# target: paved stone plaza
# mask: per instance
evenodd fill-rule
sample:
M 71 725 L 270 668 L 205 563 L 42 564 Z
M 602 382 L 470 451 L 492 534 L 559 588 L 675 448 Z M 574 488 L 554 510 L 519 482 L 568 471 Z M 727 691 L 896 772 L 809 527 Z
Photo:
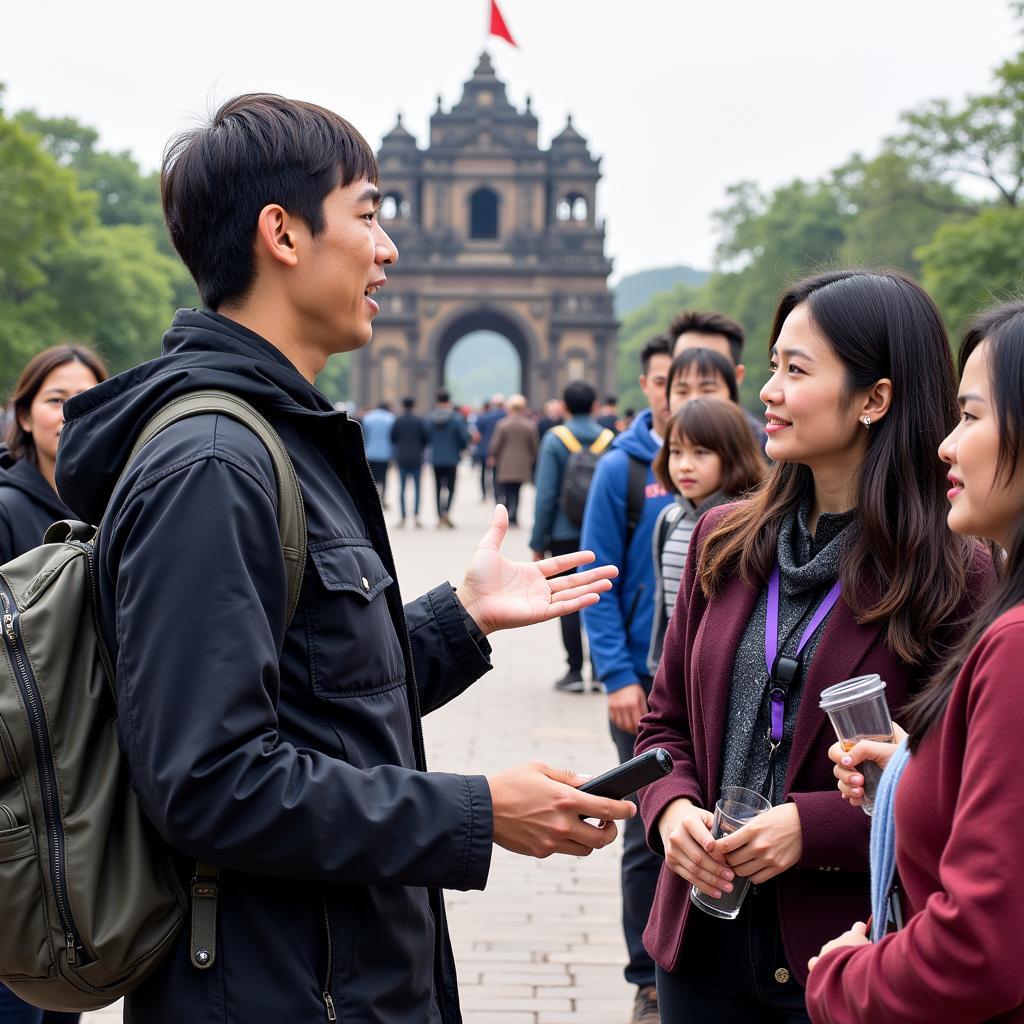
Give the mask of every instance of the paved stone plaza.
M 626 1024 L 634 991 L 622 978 L 625 950 L 619 923 L 618 865 L 622 839 L 588 858 L 555 857 L 536 862 L 496 849 L 486 892 L 446 894 L 450 927 L 458 965 L 465 1024 Z M 532 758 L 594 774 L 613 765 L 616 754 L 608 735 L 604 696 L 557 694 L 551 684 L 565 670 L 558 623 L 549 623 L 492 637 L 495 669 L 455 702 L 424 720 L 428 759 L 431 770 L 487 774 Z M 489 521 L 491 506 L 480 503 L 477 475 L 462 470 L 452 514 L 457 529 L 436 531 L 429 469 L 424 472 L 424 530 L 393 530 L 392 543 L 405 597 L 415 596 L 446 577 L 457 584 L 470 552 Z M 527 543 L 533 503 L 533 488 L 524 488 L 520 528 L 511 531 L 503 550 L 515 558 L 529 558 Z M 85 1024 L 113 1024 L 122 1018 L 118 1006 L 82 1017 Z M 395 519 L 393 481 L 388 519 Z

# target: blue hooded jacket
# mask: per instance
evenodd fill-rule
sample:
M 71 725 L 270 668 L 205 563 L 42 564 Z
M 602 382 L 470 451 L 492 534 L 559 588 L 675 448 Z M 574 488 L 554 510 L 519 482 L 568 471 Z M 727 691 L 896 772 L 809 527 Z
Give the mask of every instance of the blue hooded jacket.
M 615 564 L 621 573 L 599 603 L 584 609 L 582 615 L 596 672 L 609 693 L 639 681 L 648 674 L 647 660 L 654 610 L 655 574 L 652 555 L 653 530 L 661 509 L 673 501 L 648 468 L 644 505 L 641 517 L 626 550 L 627 502 L 630 456 L 638 457 L 650 465 L 660 448 L 651 435 L 652 415 L 649 408 L 638 415 L 629 429 L 615 439 L 609 452 L 598 462 L 585 507 L 581 548 L 596 553 L 596 565 Z

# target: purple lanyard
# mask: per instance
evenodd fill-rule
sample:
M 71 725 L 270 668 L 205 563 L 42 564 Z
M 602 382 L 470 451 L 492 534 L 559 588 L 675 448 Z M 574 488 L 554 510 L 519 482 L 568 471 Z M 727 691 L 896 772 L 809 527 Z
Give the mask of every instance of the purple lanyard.
M 765 656 L 769 677 L 771 708 L 771 729 L 770 738 L 773 745 L 779 744 L 783 736 L 786 697 L 788 686 L 798 665 L 800 655 L 811 637 L 827 616 L 841 596 L 841 582 L 837 581 L 823 599 L 803 632 L 792 661 L 792 672 L 783 687 L 776 675 L 776 662 L 778 658 L 778 625 L 780 594 L 780 575 L 778 565 L 773 568 L 768 584 L 765 637 Z

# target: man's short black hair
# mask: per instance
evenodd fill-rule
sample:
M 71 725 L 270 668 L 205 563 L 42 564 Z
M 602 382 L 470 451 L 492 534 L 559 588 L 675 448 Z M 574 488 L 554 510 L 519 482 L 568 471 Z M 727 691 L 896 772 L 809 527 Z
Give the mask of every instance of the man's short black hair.
M 617 405 L 618 401 L 617 395 L 613 394 L 606 394 L 603 399 L 603 404 L 613 406 Z
M 596 398 L 596 391 L 587 381 L 575 380 L 567 384 L 563 392 L 563 400 L 570 415 L 590 415 Z
M 442 404 L 450 402 L 450 394 L 448 390 L 441 388 L 436 393 L 436 401 Z
M 745 330 L 738 322 L 724 314 L 714 311 L 691 311 L 680 312 L 672 321 L 667 331 L 673 345 L 682 334 L 689 332 L 707 335 L 722 335 L 727 339 L 734 365 L 741 363 L 746 334 Z
M 415 401 L 416 401 L 414 397 L 409 396 L 402 399 L 402 404 L 403 408 L 407 411 L 411 411 L 415 406 Z
M 193 276 L 204 304 L 215 311 L 224 301 L 244 299 L 253 285 L 255 274 L 253 243 L 259 212 L 274 202 L 305 221 L 314 237 L 324 230 L 323 200 L 333 189 L 364 179 L 378 183 L 378 165 L 372 149 L 358 131 L 343 118 L 321 106 L 272 94 L 245 94 L 224 102 L 209 124 L 172 139 L 165 152 L 161 172 L 161 192 L 165 219 L 175 248 Z
M 671 356 L 673 339 L 664 333 L 652 337 L 643 347 L 640 354 L 643 375 L 647 375 L 650 361 L 655 355 L 664 354 Z

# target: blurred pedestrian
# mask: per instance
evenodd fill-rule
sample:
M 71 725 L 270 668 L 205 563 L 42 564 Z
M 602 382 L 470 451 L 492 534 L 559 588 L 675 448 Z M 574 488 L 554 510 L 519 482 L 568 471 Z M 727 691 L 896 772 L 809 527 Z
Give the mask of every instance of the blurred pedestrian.
M 437 393 L 435 406 L 431 411 L 427 420 L 431 462 L 434 474 L 438 527 L 454 527 L 449 514 L 455 491 L 458 464 L 462 454 L 469 444 L 468 428 L 462 415 L 453 408 L 449 392 L 442 388 Z
M 512 395 L 508 402 L 508 415 L 496 425 L 489 449 L 489 459 L 493 462 L 498 501 L 505 505 L 508 512 L 510 525 L 517 526 L 520 489 L 523 483 L 532 479 L 538 451 L 538 434 L 536 425 L 526 416 L 527 403 L 523 394 Z
M 93 350 L 79 345 L 57 345 L 38 353 L 24 368 L 14 388 L 4 445 L 0 447 L 0 564 L 8 561 L 42 543 L 45 531 L 53 521 L 78 518 L 63 503 L 55 488 L 55 467 L 60 435 L 64 424 L 63 405 L 66 400 L 85 391 L 109 376 L 103 362 Z M 0 1024 L 75 1024 L 80 1015 L 41 1010 L 22 1001 L 0 984 Z
M 533 529 L 529 540 L 534 559 L 540 562 L 547 554 L 556 555 L 575 550 L 579 548 L 582 517 L 572 518 L 565 506 L 565 475 L 573 454 L 589 451 L 592 466 L 613 441 L 613 433 L 602 427 L 593 416 L 596 394 L 594 388 L 583 380 L 568 383 L 563 393 L 563 401 L 569 417 L 567 422 L 548 431 L 540 441 L 535 477 L 536 493 Z M 554 683 L 555 689 L 565 692 L 582 693 L 586 689 L 583 676 L 584 652 L 581 623 L 578 615 L 563 616 L 560 623 L 568 663 L 566 673 Z M 601 689 L 596 679 L 591 682 L 595 689 Z
M 367 459 L 384 509 L 388 508 L 386 497 L 386 483 L 388 470 L 393 457 L 393 449 L 391 437 L 391 429 L 395 421 L 395 415 L 391 412 L 389 403 L 383 400 L 375 409 L 366 413 L 362 419 L 362 425 Z
M 559 399 L 551 399 L 544 404 L 543 410 L 543 414 L 539 417 L 537 425 L 538 429 L 538 435 L 541 439 L 550 428 L 563 423 L 565 416 L 565 407 Z
M 413 486 L 413 502 L 412 517 L 415 528 L 421 528 L 420 513 L 421 481 L 424 454 L 430 439 L 427 427 L 422 418 L 414 412 L 415 402 L 414 397 L 407 397 L 402 401 L 403 413 L 396 418 L 391 430 L 391 439 L 394 449 L 394 455 L 399 477 L 399 507 L 400 517 L 395 526 L 400 528 L 405 526 L 407 517 L 407 485 L 410 481 Z
M 484 409 L 476 418 L 475 426 L 474 461 L 478 465 L 480 474 L 481 501 L 487 501 L 489 497 L 497 500 L 493 465 L 489 461 L 489 450 L 496 426 L 506 415 L 504 393 L 495 393 L 488 403 L 484 403 Z
M 618 400 L 616 394 L 608 394 L 603 399 L 599 411 L 595 418 L 598 423 L 603 427 L 618 433 L 618 426 L 620 418 L 618 410 Z

